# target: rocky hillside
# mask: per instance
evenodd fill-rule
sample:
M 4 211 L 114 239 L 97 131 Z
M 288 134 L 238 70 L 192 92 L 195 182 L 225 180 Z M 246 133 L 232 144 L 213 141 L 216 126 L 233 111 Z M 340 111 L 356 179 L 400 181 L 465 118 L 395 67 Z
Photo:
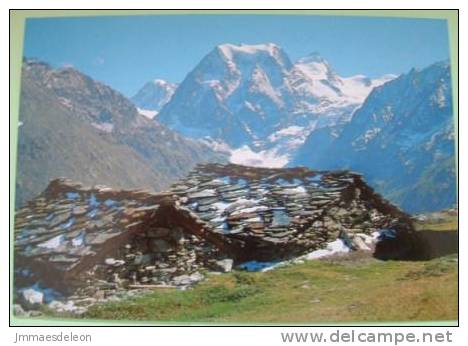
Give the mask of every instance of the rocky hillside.
M 325 128 L 312 133 L 290 165 L 303 165 L 319 169 L 351 169 L 363 173 L 370 184 L 385 196 L 409 212 L 433 211 L 453 206 L 456 201 L 456 189 L 453 116 L 450 69 L 448 62 L 440 62 L 421 70 L 413 70 L 382 86 L 374 89 L 360 109 L 356 111 L 351 121 L 345 125 L 332 128 Z
M 18 156 L 16 190 L 18 206 L 44 189 L 51 179 L 64 176 L 79 180 L 89 184 L 111 184 L 118 187 L 160 189 L 168 187 L 175 179 L 184 175 L 197 163 L 215 160 L 222 160 L 222 156 L 214 152 L 204 144 L 181 136 L 156 121 L 152 121 L 141 115 L 129 100 L 109 87 L 92 79 L 73 69 L 53 69 L 45 63 L 30 60 L 26 60 L 23 65 L 22 75 L 18 141 Z

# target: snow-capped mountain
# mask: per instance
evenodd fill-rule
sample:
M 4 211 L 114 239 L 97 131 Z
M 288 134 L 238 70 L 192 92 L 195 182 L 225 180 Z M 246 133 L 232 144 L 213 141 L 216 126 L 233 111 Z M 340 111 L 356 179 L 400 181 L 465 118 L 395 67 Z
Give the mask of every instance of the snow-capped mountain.
M 350 169 L 363 173 L 368 181 L 380 192 L 406 210 L 412 212 L 428 211 L 451 207 L 456 201 L 454 150 L 454 136 L 452 102 L 450 68 L 448 62 L 440 62 L 421 70 L 412 70 L 408 73 L 373 90 L 360 109 L 355 112 L 351 121 L 342 127 L 325 128 L 312 132 L 290 165 L 303 165 L 319 169 Z
M 164 80 L 156 79 L 147 83 L 131 98 L 132 102 L 136 105 L 140 113 L 141 114 L 149 118 L 156 116 L 163 106 L 170 100 L 176 89 L 178 85 Z
M 394 77 L 388 76 L 373 81 L 361 75 L 347 78 L 338 76 L 329 65 L 327 61 L 315 53 L 293 64 L 285 52 L 276 43 L 253 45 L 240 45 L 224 44 L 216 47 L 187 75 L 170 100 L 160 111 L 158 118 L 163 123 L 187 136 L 206 139 L 214 146 L 230 152 L 232 162 L 252 165 L 279 166 L 285 165 L 291 156 L 302 144 L 312 130 L 349 120 L 351 114 L 363 101 L 373 88 Z
M 207 137 L 225 143 L 234 148 L 247 144 L 251 144 L 255 141 L 265 137 L 274 131 L 277 124 L 283 120 L 285 114 L 286 104 L 292 97 L 286 82 L 287 72 L 292 66 L 288 58 L 280 48 L 272 44 L 266 45 L 244 46 L 222 45 L 217 47 L 207 55 L 183 81 L 170 101 L 162 110 L 160 114 L 160 121 L 186 135 L 194 137 Z

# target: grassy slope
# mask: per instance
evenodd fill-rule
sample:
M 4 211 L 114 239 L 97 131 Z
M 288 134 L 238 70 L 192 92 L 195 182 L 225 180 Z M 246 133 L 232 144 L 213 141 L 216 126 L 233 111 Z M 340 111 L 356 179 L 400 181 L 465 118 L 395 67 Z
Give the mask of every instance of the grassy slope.
M 448 257 L 425 262 L 404 262 L 394 261 L 382 262 L 369 258 L 357 261 L 353 259 L 334 261 L 313 261 L 264 273 L 235 272 L 217 276 L 213 276 L 190 291 L 161 290 L 139 297 L 116 303 L 110 303 L 92 308 L 87 314 L 87 318 L 112 319 L 205 322 L 243 322 L 247 323 L 278 322 L 337 322 L 449 320 L 457 320 L 457 274 L 458 274 L 456 257 Z
M 193 322 L 264 323 L 272 322 L 287 323 L 311 323 L 401 321 L 458 320 L 458 257 L 454 255 L 424 262 L 394 261 L 381 262 L 364 254 L 355 253 L 349 256 L 323 261 L 311 261 L 263 273 L 236 272 L 210 277 L 190 291 L 159 290 L 137 298 L 92 307 L 85 318 Z M 431 221 L 415 223 L 418 229 L 443 230 L 458 230 L 458 215 L 444 211 Z

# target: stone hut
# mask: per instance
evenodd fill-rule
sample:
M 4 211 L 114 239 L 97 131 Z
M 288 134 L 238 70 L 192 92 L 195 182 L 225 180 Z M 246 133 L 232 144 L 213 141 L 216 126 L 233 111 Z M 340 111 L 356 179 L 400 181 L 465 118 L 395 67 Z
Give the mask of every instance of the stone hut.
M 388 228 L 397 234 L 412 232 L 410 217 L 379 196 L 365 183 L 360 175 L 346 171 L 321 172 L 300 168 L 279 169 L 257 168 L 234 165 L 207 164 L 198 166 L 189 176 L 173 185 L 169 191 L 161 193 L 133 190 L 116 190 L 102 186 L 84 187 L 65 179 L 53 180 L 44 192 L 15 213 L 15 284 L 19 287 L 39 282 L 64 292 L 85 286 L 116 285 L 131 287 L 142 285 L 184 285 L 201 279 L 200 269 L 230 270 L 231 263 L 237 264 L 247 260 L 274 261 L 291 258 L 323 247 L 340 237 L 351 248 L 360 248 L 360 236 Z

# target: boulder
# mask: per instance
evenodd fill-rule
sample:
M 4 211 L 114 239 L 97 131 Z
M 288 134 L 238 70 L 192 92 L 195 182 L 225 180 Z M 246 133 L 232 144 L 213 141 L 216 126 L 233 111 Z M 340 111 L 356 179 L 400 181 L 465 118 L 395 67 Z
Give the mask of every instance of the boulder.
M 230 272 L 232 271 L 233 263 L 234 263 L 233 259 L 222 259 L 224 260 L 219 260 L 215 262 L 216 269 L 223 272 Z
M 173 278 L 173 283 L 177 286 L 187 286 L 191 284 L 192 282 L 192 281 L 189 275 L 184 274 Z
M 117 260 L 113 258 L 106 258 L 105 260 L 105 264 L 112 266 L 118 267 L 124 265 L 125 263 L 125 261 L 123 260 Z

